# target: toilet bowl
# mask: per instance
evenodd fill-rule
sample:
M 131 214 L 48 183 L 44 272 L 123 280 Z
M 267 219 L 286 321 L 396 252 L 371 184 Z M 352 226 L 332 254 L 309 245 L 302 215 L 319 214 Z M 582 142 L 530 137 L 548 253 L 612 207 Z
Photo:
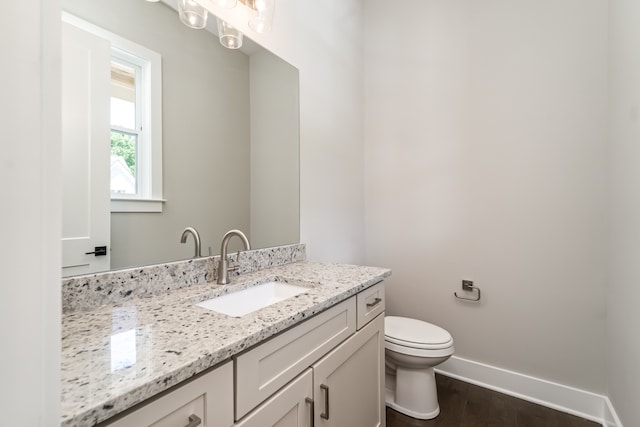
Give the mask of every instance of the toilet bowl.
M 432 324 L 420 320 L 394 316 L 386 316 L 385 323 L 386 405 L 397 411 L 414 418 L 423 419 L 433 419 L 440 413 L 434 372 L 433 367 L 448 359 L 454 352 L 453 340 L 450 334 L 444 329 Z

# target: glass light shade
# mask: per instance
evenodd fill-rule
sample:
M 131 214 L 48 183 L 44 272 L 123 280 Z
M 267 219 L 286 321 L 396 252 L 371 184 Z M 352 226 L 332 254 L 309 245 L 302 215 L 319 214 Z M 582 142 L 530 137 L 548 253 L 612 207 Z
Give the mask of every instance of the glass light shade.
M 254 0 L 252 5 L 253 7 L 250 14 L 250 18 L 248 24 L 251 29 L 259 33 L 264 33 L 270 31 L 271 29 L 274 14 L 275 4 L 275 0 Z
M 236 28 L 232 26 L 226 22 L 217 17 L 217 22 L 219 38 L 221 44 L 225 47 L 231 49 L 237 49 L 242 46 L 243 38 L 243 34 Z
M 275 0 L 254 0 L 251 4 L 253 9 L 260 11 L 263 11 L 274 7 L 275 3 Z
M 178 0 L 178 9 L 180 20 L 189 27 L 196 29 L 201 29 L 205 27 L 207 23 L 208 11 L 194 0 Z
M 230 9 L 236 6 L 237 4 L 237 0 L 213 0 L 214 4 L 226 9 Z

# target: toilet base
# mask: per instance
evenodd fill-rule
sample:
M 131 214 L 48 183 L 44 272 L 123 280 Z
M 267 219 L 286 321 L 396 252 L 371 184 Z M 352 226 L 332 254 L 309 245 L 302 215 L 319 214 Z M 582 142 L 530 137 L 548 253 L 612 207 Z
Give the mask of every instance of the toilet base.
M 440 412 L 437 396 L 437 392 L 433 368 L 421 369 L 409 369 L 397 368 L 394 375 L 388 370 L 386 374 L 386 391 L 385 396 L 386 406 L 413 418 L 422 419 L 432 419 L 438 416 Z
M 414 412 L 395 403 L 395 398 L 393 395 L 393 391 L 386 389 L 386 406 L 391 408 L 398 412 L 413 418 L 425 420 L 429 420 L 435 418 L 439 415 L 440 411 L 439 405 L 433 412 L 425 413 L 420 413 Z

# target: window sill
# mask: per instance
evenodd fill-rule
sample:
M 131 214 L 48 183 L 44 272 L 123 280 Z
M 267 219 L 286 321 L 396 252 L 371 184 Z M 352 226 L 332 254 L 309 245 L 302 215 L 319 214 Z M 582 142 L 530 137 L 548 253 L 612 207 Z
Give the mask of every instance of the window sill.
M 163 205 L 167 200 L 161 199 L 126 198 L 115 198 L 111 197 L 111 212 L 135 212 L 158 213 L 163 211 Z

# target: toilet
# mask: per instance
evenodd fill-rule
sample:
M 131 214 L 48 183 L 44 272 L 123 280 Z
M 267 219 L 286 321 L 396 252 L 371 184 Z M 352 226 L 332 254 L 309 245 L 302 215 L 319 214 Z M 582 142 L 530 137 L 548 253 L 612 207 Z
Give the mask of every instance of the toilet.
M 416 319 L 393 316 L 385 316 L 386 405 L 397 411 L 414 418 L 423 419 L 433 419 L 440 413 L 438 402 L 434 371 L 433 367 L 448 359 L 454 352 L 453 340 L 450 334 L 444 329 L 435 325 Z

